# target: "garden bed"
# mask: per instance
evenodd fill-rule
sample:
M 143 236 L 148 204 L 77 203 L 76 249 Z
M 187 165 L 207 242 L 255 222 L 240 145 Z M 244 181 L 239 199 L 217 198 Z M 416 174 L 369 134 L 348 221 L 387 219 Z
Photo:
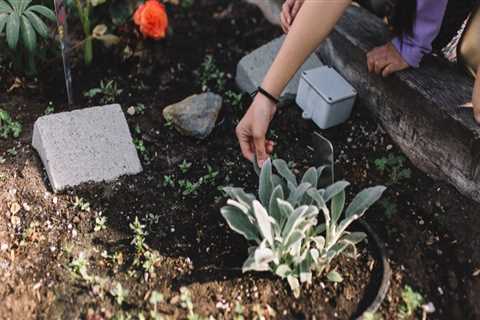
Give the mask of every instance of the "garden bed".
M 0 156 L 6 160 L 0 166 L 0 279 L 1 317 L 30 319 L 77 318 L 98 319 L 149 311 L 154 307 L 149 301 L 153 291 L 162 292 L 166 301 L 157 304 L 157 310 L 174 318 L 187 317 L 187 294 L 180 295 L 180 287 L 188 287 L 195 312 L 203 316 L 231 318 L 240 314 L 240 305 L 247 320 L 261 313 L 267 318 L 347 319 L 354 315 L 362 296 L 372 297 L 376 292 L 367 289 L 369 282 L 378 280 L 378 267 L 363 244 L 358 260 L 342 258 L 335 265 L 344 277 L 343 283 L 335 284 L 316 277 L 313 286 L 303 290 L 299 299 L 295 299 L 285 282 L 268 274 L 242 273 L 239 269 L 247 254 L 247 242 L 229 230 L 219 211 L 226 201 L 218 187 L 228 185 L 241 186 L 252 192 L 257 189 L 257 178 L 250 164 L 242 159 L 233 131 L 234 126 L 248 105 L 248 98 L 228 99 L 224 104 L 223 119 L 208 139 L 199 141 L 180 136 L 162 117 L 162 108 L 206 87 L 223 95 L 236 92 L 233 79 L 236 64 L 243 55 L 279 35 L 279 30 L 269 25 L 254 8 L 244 4 L 213 1 L 197 1 L 188 11 L 171 10 L 171 22 L 174 32 L 163 43 L 146 43 L 145 51 L 124 60 L 119 50 L 107 51 L 98 47 L 93 68 L 84 68 L 79 60 L 73 71 L 76 108 L 104 104 L 105 94 L 89 99 L 81 94 L 99 85 L 100 80 L 114 80 L 122 92 L 112 98 L 126 110 L 131 106 L 137 107 L 137 114 L 127 118 L 142 159 L 145 172 L 113 183 L 90 186 L 56 195 L 52 194 L 38 157 L 30 145 L 33 122 L 44 113 L 51 100 L 56 113 L 66 110 L 61 60 L 57 60 L 35 81 L 24 81 L 24 87 L 0 95 L 0 105 L 23 124 L 24 130 L 19 139 L 0 140 Z M 353 186 L 347 197 L 369 185 L 388 184 L 389 188 L 382 201 L 366 214 L 366 219 L 385 242 L 393 270 L 392 285 L 378 314 L 387 319 L 396 319 L 404 302 L 401 296 L 406 284 L 411 286 L 437 308 L 431 319 L 473 319 L 479 316 L 478 305 L 480 281 L 477 270 L 480 262 L 476 221 L 467 213 L 477 211 L 477 204 L 464 198 L 448 185 L 435 182 L 410 166 L 383 131 L 361 106 L 356 106 L 352 119 L 343 125 L 323 132 L 335 144 L 336 178 L 349 180 Z M 308 146 L 314 127 L 302 118 L 297 106 L 289 105 L 276 115 L 270 134 L 277 143 L 276 155 L 293 163 L 299 174 L 311 165 L 312 153 Z M 136 250 L 131 242 L 135 232 L 129 226 L 136 216 L 145 227 L 147 245 L 159 253 L 159 260 L 146 280 L 141 268 L 132 266 Z M 123 302 L 118 304 L 119 290 L 109 293 L 116 282 L 129 291 Z M 14 74 L 9 71 L 0 85 L 2 93 L 14 82 Z M 207 75 L 204 60 L 210 54 L 215 62 Z M 128 33 L 127 43 L 136 44 L 134 33 Z M 15 202 L 22 207 L 14 215 L 11 209 Z M 464 232 L 452 233 L 452 223 L 461 228 Z M 209 74 L 220 75 L 202 84 Z M 225 83 L 220 89 L 218 79 Z

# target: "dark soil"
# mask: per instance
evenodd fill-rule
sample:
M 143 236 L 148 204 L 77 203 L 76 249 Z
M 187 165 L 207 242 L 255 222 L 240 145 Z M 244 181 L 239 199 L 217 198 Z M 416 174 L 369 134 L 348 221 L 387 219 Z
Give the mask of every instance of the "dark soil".
M 250 164 L 242 159 L 233 131 L 235 125 L 248 105 L 248 97 L 243 97 L 241 106 L 226 99 L 221 121 L 208 140 L 199 141 L 181 136 L 163 120 L 162 109 L 169 104 L 204 90 L 198 81 L 202 62 L 210 54 L 226 79 L 225 88 L 219 88 L 215 81 L 207 82 L 208 89 L 224 95 L 227 90 L 236 91 L 233 79 L 237 62 L 243 55 L 279 35 L 279 30 L 266 23 L 255 8 L 240 2 L 203 0 L 187 10 L 169 6 L 173 32 L 164 42 L 140 42 L 132 26 L 115 31 L 127 39 L 119 48 L 106 50 L 97 45 L 94 66 L 88 69 L 81 64 L 81 55 L 77 56 L 73 73 L 76 104 L 72 107 L 66 107 L 61 62 L 58 58 L 45 67 L 38 80 L 23 80 L 23 87 L 0 95 L 0 105 L 24 125 L 24 131 L 19 139 L 0 140 L 0 155 L 7 161 L 0 165 L 0 287 L 0 318 L 5 319 L 110 318 L 127 312 L 132 315 L 150 310 L 148 299 L 153 289 L 163 293 L 166 299 L 157 309 L 174 319 L 187 317 L 180 303 L 179 289 L 184 286 L 190 290 L 196 314 L 232 319 L 237 300 L 243 307 L 246 320 L 262 313 L 267 318 L 348 319 L 355 315 L 361 298 L 376 294 L 369 284 L 378 282 L 379 268 L 367 244 L 360 247 L 360 257 L 356 260 L 341 258 L 333 265 L 345 278 L 341 284 L 333 284 L 320 277 L 295 300 L 285 282 L 268 274 L 242 273 L 239 269 L 247 254 L 248 243 L 229 230 L 219 213 L 220 207 L 226 203 L 219 186 L 232 185 L 255 191 L 258 182 Z M 349 199 L 363 187 L 378 184 L 388 184 L 389 188 L 384 198 L 397 207 L 389 215 L 380 203 L 367 213 L 366 219 L 385 242 L 393 270 L 392 286 L 379 312 L 386 319 L 397 319 L 403 286 L 409 285 L 422 294 L 426 302 L 433 302 L 436 310 L 431 319 L 480 319 L 479 301 L 480 279 L 476 270 L 480 269 L 477 204 L 463 197 L 450 186 L 432 180 L 406 163 L 405 167 L 413 170 L 411 177 L 395 181 L 374 166 L 375 159 L 401 153 L 362 106 L 356 106 L 351 120 L 341 126 L 322 132 L 335 146 L 336 180 L 345 179 L 352 183 Z M 40 161 L 30 144 L 34 120 L 42 115 L 50 100 L 56 112 L 103 104 L 100 96 L 89 100 L 81 93 L 99 85 L 100 80 L 114 80 L 123 91 L 115 100 L 126 111 L 128 107 L 142 103 L 146 106 L 144 114 L 127 117 L 134 138 L 143 140 L 147 150 L 141 154 L 144 172 L 136 176 L 122 178 L 113 183 L 87 186 L 58 195 L 52 194 Z M 297 107 L 290 103 L 279 111 L 272 125 L 271 136 L 277 142 L 276 155 L 294 163 L 297 172 L 302 173 L 312 162 L 313 152 L 309 147 L 314 126 L 302 119 Z M 160 260 L 149 277 L 132 265 L 134 254 L 130 224 L 137 216 L 146 227 L 148 245 L 160 253 Z M 82 253 L 88 258 L 88 274 L 106 278 L 108 284 L 99 288 L 72 274 L 67 265 Z M 192 193 L 186 195 L 178 183 L 182 180 L 196 181 L 209 173 L 209 168 L 219 174 Z M 118 281 L 130 292 L 120 308 L 107 291 Z M 109 219 L 105 230 L 94 232 L 95 218 L 100 212 Z M 2 79 L 1 92 L 6 92 L 13 82 L 15 73 L 9 71 Z M 76 196 L 91 204 L 91 211 L 83 211 L 74 206 Z M 127 44 L 134 51 L 133 57 L 124 58 L 121 53 Z M 179 166 L 185 160 L 193 164 L 184 174 Z M 176 186 L 165 184 L 165 176 L 171 176 Z M 13 215 L 11 207 L 19 204 L 21 209 Z M 117 254 L 117 259 L 105 258 L 104 250 L 110 255 Z

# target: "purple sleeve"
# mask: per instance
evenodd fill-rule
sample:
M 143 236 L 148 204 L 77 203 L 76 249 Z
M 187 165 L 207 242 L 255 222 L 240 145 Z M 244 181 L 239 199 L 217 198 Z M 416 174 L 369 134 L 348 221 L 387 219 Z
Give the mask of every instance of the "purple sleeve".
M 403 38 L 397 37 L 392 40 L 392 42 L 395 47 L 400 53 L 406 62 L 412 67 L 418 67 L 424 55 L 430 53 L 432 49 L 432 43 L 437 36 L 440 30 L 448 2 L 448 0 L 417 0 L 417 5 L 416 18 L 413 29 L 413 36 L 408 35 L 404 35 Z

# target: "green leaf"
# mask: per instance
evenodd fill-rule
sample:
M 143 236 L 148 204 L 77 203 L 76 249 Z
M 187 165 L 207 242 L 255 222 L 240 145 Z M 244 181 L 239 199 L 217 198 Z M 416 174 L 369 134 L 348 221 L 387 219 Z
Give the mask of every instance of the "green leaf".
M 333 270 L 327 274 L 327 279 L 332 282 L 339 283 L 343 281 L 343 278 L 337 271 Z
M 318 183 L 318 176 L 317 169 L 313 167 L 312 167 L 307 170 L 302 179 L 301 183 L 309 183 L 312 187 L 316 188 Z
M 291 252 L 291 246 L 296 244 L 297 242 L 301 241 L 305 238 L 305 234 L 303 232 L 296 230 L 294 230 L 288 238 L 284 238 L 285 244 L 284 242 L 284 247 L 287 251 Z
M 17 13 L 12 13 L 7 20 L 6 31 L 7 42 L 10 49 L 14 50 L 17 46 L 18 41 L 20 32 L 20 18 Z
M 35 30 L 41 37 L 46 38 L 47 38 L 48 34 L 48 28 L 38 15 L 33 12 L 27 10 L 24 14 L 29 20 Z
M 27 11 L 31 11 L 39 14 L 43 16 L 52 21 L 56 21 L 56 17 L 53 11 L 46 7 L 41 5 L 31 5 L 27 10 Z
M 339 181 L 335 183 L 326 188 L 324 196 L 324 201 L 327 202 L 333 198 L 334 196 L 343 191 L 347 187 L 351 184 L 350 183 L 346 181 Z
M 232 230 L 244 236 L 247 240 L 258 241 L 259 239 L 256 227 L 252 224 L 246 215 L 239 209 L 235 207 L 230 206 L 226 206 L 221 209 L 221 214 L 225 219 Z
M 19 11 L 18 9 L 19 14 L 23 14 L 23 13 L 27 7 L 31 2 L 33 0 L 16 0 L 19 1 Z
M 343 189 L 342 191 L 338 193 L 332 198 L 331 205 L 331 214 L 332 224 L 336 224 L 340 217 L 344 209 L 345 203 L 345 192 Z
M 381 186 L 377 186 L 375 187 L 368 188 L 362 191 L 354 198 L 349 206 L 346 211 L 346 217 L 351 217 L 355 215 L 361 216 L 364 212 L 380 198 L 387 187 Z
M 278 206 L 282 215 L 282 220 L 286 220 L 293 214 L 294 210 L 294 209 L 290 203 L 286 201 L 278 199 L 277 198 Z
M 255 217 L 257 222 L 257 226 L 263 236 L 270 245 L 273 246 L 273 232 L 271 223 L 267 212 L 264 207 L 263 207 L 259 201 L 255 200 L 253 203 L 253 209 Z
M 291 275 L 288 275 L 287 277 L 287 281 L 293 293 L 295 298 L 298 298 L 300 295 L 300 284 L 297 278 Z
M 275 272 L 279 277 L 283 278 L 288 277 L 286 276 L 292 272 L 292 271 L 288 265 L 284 264 L 278 266 Z
M 28 51 L 32 53 L 35 51 L 37 44 L 37 37 L 35 31 L 26 16 L 22 16 L 21 19 L 21 31 L 23 42 Z
M 13 11 L 17 12 L 18 15 L 19 11 L 21 2 L 20 4 L 20 1 L 22 0 L 7 0 L 7 1 L 10 5 L 12 9 L 13 7 Z
M 303 215 L 308 211 L 309 207 L 307 206 L 302 206 L 298 208 L 289 216 L 289 217 L 282 231 L 282 237 L 288 239 L 291 233 L 295 230 L 298 225 L 304 221 Z
M 359 243 L 364 240 L 367 236 L 367 234 L 363 232 L 352 232 L 342 237 L 339 241 L 344 241 L 349 243 L 353 245 L 355 245 Z
M 6 14 L 0 13 L 0 33 L 2 33 L 5 26 L 7 22 L 9 16 Z
M 327 208 L 323 197 L 321 192 L 318 190 L 311 188 L 313 189 L 308 190 L 307 193 L 317 204 L 318 208 L 323 210 L 323 209 Z
M 288 165 L 285 161 L 280 159 L 277 159 L 273 161 L 273 165 L 277 171 L 280 176 L 281 176 L 290 183 L 297 187 L 297 181 L 295 176 L 291 171 L 288 166 Z
M 271 160 L 269 159 L 264 162 L 264 163 L 261 169 L 261 171 L 259 179 L 259 196 L 260 200 L 264 207 L 269 207 L 269 202 L 272 192 L 273 186 L 271 178 L 272 176 L 272 167 Z
M 9 14 L 13 12 L 13 8 L 6 2 L 2 0 L 0 0 L 0 13 L 4 13 Z
M 282 214 L 278 204 L 278 199 L 283 200 L 284 198 L 283 190 L 281 186 L 280 185 L 275 187 L 271 195 L 271 197 L 269 201 L 269 213 L 275 220 L 280 227 L 282 223 L 283 214 L 282 216 Z
M 288 199 L 288 203 L 289 202 L 295 207 L 303 198 L 303 197 L 307 191 L 311 188 L 311 184 L 309 183 L 302 183 L 291 193 Z

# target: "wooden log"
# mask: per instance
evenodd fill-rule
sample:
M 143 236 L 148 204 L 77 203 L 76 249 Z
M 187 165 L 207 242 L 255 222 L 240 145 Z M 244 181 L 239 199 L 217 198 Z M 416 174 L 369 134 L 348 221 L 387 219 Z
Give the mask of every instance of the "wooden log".
M 366 53 L 374 47 L 385 44 L 392 36 L 383 21 L 361 8 L 352 6 L 347 11 L 326 41 L 322 43 L 317 53 L 325 63 L 335 67 L 358 91 L 361 105 L 367 107 L 378 119 L 388 133 L 415 165 L 432 177 L 449 182 L 465 195 L 480 202 L 480 126 L 473 120 L 472 111 L 459 109 L 459 105 L 471 100 L 473 80 L 457 66 L 447 62 L 440 58 L 431 56 L 425 58 L 420 69 L 411 69 L 397 73 L 385 79 L 380 76 L 369 74 L 367 70 Z

